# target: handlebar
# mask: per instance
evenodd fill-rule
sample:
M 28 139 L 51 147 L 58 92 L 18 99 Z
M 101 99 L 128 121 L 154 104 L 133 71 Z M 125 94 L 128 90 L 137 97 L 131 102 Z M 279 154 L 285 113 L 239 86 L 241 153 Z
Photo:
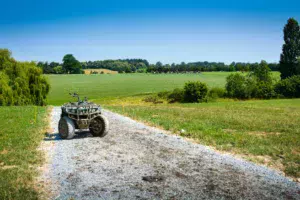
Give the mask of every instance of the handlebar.
M 74 92 L 73 94 L 71 93 L 68 94 L 71 95 L 73 97 L 77 97 L 78 101 L 78 102 L 82 102 L 80 99 L 79 95 L 78 94 Z M 87 102 L 88 101 L 87 97 L 84 97 L 84 101 Z

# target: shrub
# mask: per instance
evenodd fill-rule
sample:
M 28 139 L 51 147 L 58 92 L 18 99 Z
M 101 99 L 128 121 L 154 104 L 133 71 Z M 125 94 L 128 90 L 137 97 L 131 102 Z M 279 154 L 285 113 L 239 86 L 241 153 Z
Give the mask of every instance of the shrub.
M 271 71 L 266 61 L 261 61 L 261 63 L 257 66 L 252 69 L 248 76 L 248 79 L 251 78 L 255 80 L 255 84 L 253 89 L 255 89 L 252 93 L 252 97 L 257 98 L 265 99 L 269 99 L 275 96 L 274 86 L 272 78 L 270 71 Z
M 246 78 L 242 75 L 238 73 L 234 73 L 236 74 L 230 74 L 226 79 L 226 95 L 231 98 L 245 99 L 248 96 L 246 90 Z
M 265 99 L 269 99 L 275 96 L 276 96 L 273 83 L 271 79 L 261 80 L 252 74 L 248 76 L 244 76 L 238 73 L 234 74 L 232 74 L 227 77 L 226 81 L 226 96 L 232 98 L 243 99 L 258 98 Z
M 168 99 L 168 96 L 173 92 L 171 91 L 161 91 L 163 92 L 159 92 L 157 95 L 158 97 L 164 99 Z
M 255 89 L 253 97 L 258 98 L 265 99 L 269 99 L 276 96 L 276 94 L 274 90 L 274 87 L 272 82 L 263 82 L 261 81 L 256 83 L 256 91 Z
M 246 77 L 238 73 L 229 75 L 226 80 L 226 94 L 228 97 L 241 99 L 258 98 L 265 99 L 269 99 L 277 95 L 274 90 L 274 85 L 270 71 L 271 71 L 268 65 L 265 61 L 261 61 L 261 63 L 251 68 L 251 73 L 250 71 Z
M 276 94 L 274 90 L 274 84 L 273 79 L 271 75 L 271 71 L 266 61 L 261 61 L 261 63 L 257 66 L 252 69 L 248 76 L 248 80 L 250 78 L 254 79 L 254 82 L 255 84 L 252 91 L 252 97 L 257 98 L 265 99 L 269 99 L 276 96 Z M 249 88 L 249 86 L 246 87 Z
M 184 90 L 182 89 L 177 88 L 175 89 L 170 93 L 169 94 L 167 98 L 169 102 L 169 103 L 182 102 L 184 99 Z
M 46 96 L 49 92 L 50 86 L 46 78 L 42 74 L 42 70 L 36 66 L 35 62 L 18 62 L 11 58 L 8 50 L 4 49 L 0 49 L 0 61 L 3 60 L 6 62 L 0 62 L 0 105 L 27 105 L 31 104 L 38 105 L 46 105 Z
M 148 96 L 143 99 L 143 101 L 147 102 L 151 102 L 155 104 L 162 103 L 164 102 L 160 100 L 157 95 L 150 95 L 152 96 Z
M 155 95 L 150 95 L 152 96 L 148 96 L 143 99 L 143 101 L 148 102 L 154 102 L 158 100 L 158 97 Z
M 208 96 L 209 97 L 213 99 L 222 98 L 223 98 L 225 94 L 225 90 L 223 88 L 215 87 L 213 88 L 210 90 L 209 89 Z
M 278 82 L 275 86 L 275 92 L 280 95 L 285 97 L 292 98 L 299 98 L 300 96 L 300 75 L 296 75 L 282 80 Z
M 253 98 L 257 96 L 258 89 L 257 80 L 255 77 L 248 76 L 246 77 L 245 78 L 245 86 L 244 95 L 244 99 L 248 99 Z
M 194 82 L 189 82 L 185 84 L 184 89 L 184 101 L 187 102 L 202 102 L 204 101 L 208 91 L 208 88 L 206 84 L 198 81 Z

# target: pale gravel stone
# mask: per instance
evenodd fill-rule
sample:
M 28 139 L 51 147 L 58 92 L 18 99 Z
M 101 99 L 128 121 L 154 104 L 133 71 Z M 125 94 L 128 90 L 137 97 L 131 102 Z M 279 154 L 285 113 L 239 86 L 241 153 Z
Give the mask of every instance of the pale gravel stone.
M 97 199 L 300 199 L 300 188 L 299 184 L 290 180 L 273 170 L 227 155 L 223 155 L 202 145 L 191 143 L 180 137 L 167 134 L 163 131 L 143 124 L 109 111 L 103 111 L 110 123 L 110 132 L 103 138 L 93 137 L 87 132 L 81 133 L 71 140 L 61 140 L 57 133 L 57 124 L 60 117 L 60 107 L 53 107 L 51 125 L 55 137 L 46 138 L 44 142 L 53 142 L 54 146 L 48 153 L 51 158 L 50 169 L 43 175 L 52 181 L 50 189 L 54 195 L 53 199 Z M 155 175 L 163 176 L 165 180 L 151 183 L 142 180 L 142 176 L 152 176 Z

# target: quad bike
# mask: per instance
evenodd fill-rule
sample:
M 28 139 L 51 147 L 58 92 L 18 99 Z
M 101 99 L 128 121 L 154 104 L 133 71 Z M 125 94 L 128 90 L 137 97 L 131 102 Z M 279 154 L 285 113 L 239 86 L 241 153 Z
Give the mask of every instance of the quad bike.
M 77 102 L 72 102 L 64 104 L 61 108 L 61 119 L 60 117 L 58 128 L 61 139 L 72 139 L 75 135 L 75 130 L 78 129 L 81 131 L 83 129 L 89 129 L 90 133 L 94 136 L 103 137 L 108 133 L 109 125 L 108 121 L 102 114 L 100 106 L 91 102 L 88 102 L 86 96 L 83 101 L 81 101 L 78 94 L 74 93 L 75 94 L 69 94 L 78 98 Z

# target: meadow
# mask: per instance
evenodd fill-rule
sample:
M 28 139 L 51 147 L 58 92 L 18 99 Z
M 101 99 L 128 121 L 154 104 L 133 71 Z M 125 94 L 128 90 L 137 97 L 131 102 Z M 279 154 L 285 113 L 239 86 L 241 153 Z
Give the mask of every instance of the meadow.
M 143 102 L 143 98 L 139 97 L 130 97 L 108 102 L 106 102 L 105 108 L 146 123 L 192 139 L 196 142 L 206 145 L 223 152 L 227 152 L 241 156 L 246 159 L 263 164 L 284 172 L 288 176 L 296 178 L 300 178 L 300 99 L 294 99 L 237 101 L 227 100 L 220 100 L 216 102 L 192 104 L 156 104 Z
M 226 78 L 230 73 L 228 72 L 203 72 L 205 73 L 193 74 L 115 74 L 77 75 L 47 75 L 50 82 L 51 88 L 48 98 L 48 104 L 53 105 L 60 105 L 66 102 L 74 100 L 69 95 L 70 92 L 78 92 L 82 97 L 86 96 L 90 99 L 101 103 L 102 102 L 108 99 L 115 99 L 121 97 L 133 96 L 159 92 L 160 91 L 171 90 L 178 87 L 183 87 L 184 83 L 188 81 L 202 81 L 208 84 L 209 87 L 216 87 L 214 86 L 224 87 Z
M 53 105 L 60 105 L 65 102 L 75 100 L 69 96 L 69 92 L 78 92 L 82 97 L 87 96 L 91 100 L 102 105 L 106 108 L 154 126 L 162 128 L 192 139 L 199 143 L 210 146 L 215 149 L 223 152 L 227 152 L 241 156 L 246 159 L 272 167 L 281 171 L 287 175 L 296 179 L 300 177 L 300 99 L 251 100 L 245 101 L 237 101 L 230 99 L 219 99 L 215 102 L 192 104 L 169 104 L 165 102 L 161 104 L 146 103 L 142 100 L 151 94 L 163 91 L 168 91 L 179 87 L 183 87 L 185 82 L 192 81 L 201 81 L 207 83 L 209 88 L 216 87 L 224 87 L 226 82 L 226 78 L 231 72 L 207 72 L 198 74 L 119 74 L 111 75 L 107 74 L 101 75 L 48 75 L 51 85 L 51 89 L 48 102 Z M 279 79 L 279 73 L 273 71 L 273 77 Z M 183 129 L 185 133 L 179 133 Z
M 37 150 L 37 148 L 44 137 L 44 134 L 48 125 L 47 116 L 47 107 L 25 106 L 14 106 L 10 107 L 0 107 L 0 186 L 0 199 L 37 199 L 39 195 L 37 188 L 34 182 L 34 179 L 37 175 L 37 168 L 42 162 L 44 157 L 41 152 Z
M 201 81 L 207 83 L 209 87 L 225 87 L 226 77 L 231 73 L 225 72 L 208 72 L 199 74 L 118 74 L 80 75 L 47 75 L 51 85 L 50 93 L 48 97 L 48 105 L 61 105 L 66 102 L 75 100 L 69 96 L 69 92 L 76 92 L 100 104 L 105 108 L 151 125 L 156 126 L 191 139 L 195 142 L 209 146 L 219 151 L 234 154 L 255 162 L 280 170 L 289 176 L 299 180 L 300 164 L 300 99 L 251 100 L 247 101 L 237 101 L 226 99 L 219 99 L 215 102 L 192 104 L 169 104 L 165 102 L 161 104 L 148 103 L 143 101 L 145 97 L 161 91 L 166 91 L 181 87 L 188 81 Z M 32 199 L 38 198 L 39 194 L 34 186 L 34 178 L 37 174 L 36 167 L 42 162 L 43 157 L 37 148 L 44 135 L 47 125 L 47 107 L 40 107 L 29 106 L 25 107 L 0 107 L 0 197 L 6 199 L 22 199 L 25 195 Z M 273 73 L 274 77 L 279 77 L 279 73 Z

